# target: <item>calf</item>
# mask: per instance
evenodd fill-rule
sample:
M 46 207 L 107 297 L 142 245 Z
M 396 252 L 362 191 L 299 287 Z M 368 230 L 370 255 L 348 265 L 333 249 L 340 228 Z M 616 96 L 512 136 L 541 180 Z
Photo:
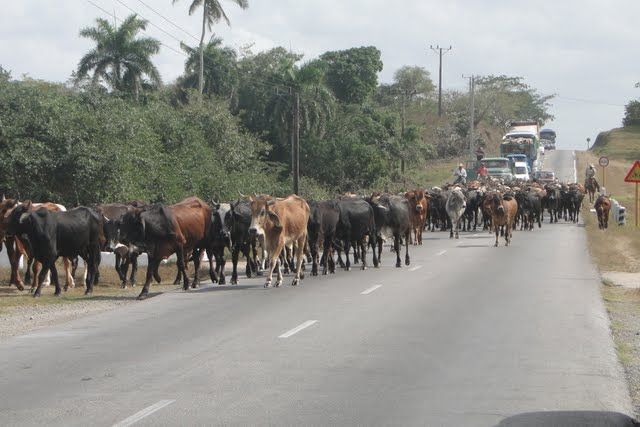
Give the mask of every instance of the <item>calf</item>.
M 333 257 L 333 242 L 336 237 L 336 232 L 340 216 L 340 212 L 337 201 L 329 200 L 327 201 L 309 201 L 310 215 L 308 225 L 308 240 L 312 261 L 312 275 L 316 276 L 318 273 L 319 249 L 321 244 L 323 253 L 321 262 L 323 269 L 322 274 L 326 275 L 328 271 L 335 274 L 335 263 Z
M 131 266 L 131 273 L 129 278 L 129 282 L 133 287 L 136 282 L 135 277 L 137 270 L 137 259 L 141 252 L 139 248 L 133 245 L 128 246 L 120 243 L 119 226 L 123 216 L 135 206 L 125 204 L 114 203 L 110 204 L 102 204 L 96 206 L 96 212 L 103 216 L 103 229 L 106 243 L 102 250 L 113 252 L 115 257 L 115 269 L 118 275 L 123 289 L 127 287 L 127 273 L 130 264 Z M 99 276 L 98 274 L 95 281 L 97 283 Z
M 10 215 L 7 233 L 13 235 L 26 235 L 30 243 L 35 260 L 42 264 L 42 270 L 39 275 L 34 297 L 40 296 L 42 281 L 47 272 L 51 271 L 56 290 L 54 295 L 59 295 L 61 291 L 55 261 L 61 256 L 71 259 L 79 256 L 83 258 L 87 267 L 87 274 L 85 295 L 91 295 L 93 288 L 93 284 L 100 261 L 100 249 L 105 241 L 103 230 L 102 217 L 89 208 L 81 207 L 66 212 L 52 211 L 42 208 L 30 213 L 28 205 L 22 204 L 13 209 Z
M 512 236 L 512 230 L 518 209 L 518 202 L 510 195 L 501 196 L 499 193 L 495 192 L 491 194 L 491 202 L 492 206 L 491 210 L 492 214 L 492 222 L 495 234 L 495 247 L 499 246 L 498 245 L 499 227 L 504 226 L 504 235 L 507 247 L 510 244 Z
M 446 208 L 447 214 L 451 221 L 450 238 L 453 238 L 455 234 L 455 238 L 459 239 L 460 220 L 466 208 L 466 200 L 462 190 L 458 187 L 454 187 L 449 193 L 446 204 Z M 454 232 L 455 227 L 455 233 Z
M 283 280 L 279 257 L 287 245 L 294 245 L 296 260 L 296 270 L 292 285 L 297 285 L 302 278 L 301 273 L 302 260 L 307 238 L 307 224 L 309 220 L 310 211 L 309 206 L 305 200 L 295 195 L 291 195 L 284 200 L 262 199 L 252 196 L 250 200 L 252 219 L 249 231 L 252 236 L 264 234 L 266 248 L 270 263 L 268 276 L 264 287 L 270 287 L 274 268 L 278 267 L 278 276 L 275 286 L 279 287 Z
M 596 200 L 594 206 L 597 214 L 598 220 L 599 229 L 604 230 L 608 228 L 608 223 L 609 215 L 611 207 L 611 202 L 609 197 L 604 195 L 600 195 Z
M 411 221 L 411 227 L 414 239 L 413 240 L 414 244 L 418 245 L 422 245 L 422 233 L 425 226 L 428 207 L 428 201 L 429 195 L 424 193 L 426 192 L 422 188 L 404 193 L 409 203 L 409 210 Z

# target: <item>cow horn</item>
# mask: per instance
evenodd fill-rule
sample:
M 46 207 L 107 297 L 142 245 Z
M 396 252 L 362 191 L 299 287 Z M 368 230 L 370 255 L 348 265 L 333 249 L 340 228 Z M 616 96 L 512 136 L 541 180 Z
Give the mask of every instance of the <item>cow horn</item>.
M 111 220 L 105 215 L 103 215 L 103 219 L 105 222 L 109 222 Z
M 146 231 L 146 223 L 144 219 L 145 218 L 141 218 L 142 232 L 143 238 L 145 237 Z
M 245 198 L 248 197 L 243 194 L 238 190 L 238 192 L 241 198 Z
M 6 199 L 4 192 L 2 195 L 2 201 L 3 203 Z
M 19 223 L 21 224 L 24 223 L 24 222 L 29 215 L 29 214 L 30 213 L 26 212 L 22 214 L 21 215 L 19 219 Z

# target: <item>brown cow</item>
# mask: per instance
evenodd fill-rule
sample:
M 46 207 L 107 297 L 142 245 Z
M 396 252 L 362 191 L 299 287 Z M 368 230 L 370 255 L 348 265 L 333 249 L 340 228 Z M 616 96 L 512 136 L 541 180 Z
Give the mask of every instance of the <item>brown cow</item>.
M 33 274 L 31 278 L 31 291 L 37 289 L 39 273 L 42 267 L 41 263 L 34 260 L 32 252 L 29 245 L 22 241 L 21 236 L 6 236 L 7 221 L 13 209 L 21 203 L 14 199 L 7 199 L 3 196 L 0 205 L 0 240 L 4 240 L 11 269 L 10 284 L 15 284 L 18 290 L 24 290 L 24 282 L 20 276 L 19 265 L 20 257 L 23 255 L 27 262 L 27 281 L 29 274 Z M 50 211 L 66 211 L 65 207 L 61 205 L 49 202 L 41 203 L 34 203 L 29 200 L 22 203 L 27 206 L 27 212 L 32 212 L 40 208 L 44 208 Z M 65 289 L 76 287 L 72 273 L 73 265 L 72 261 L 65 257 L 63 260 L 66 278 Z M 49 274 L 43 283 L 49 286 Z
M 422 245 L 422 232 L 424 228 L 426 220 L 426 216 L 428 208 L 428 200 L 430 196 L 421 189 L 418 189 L 404 193 L 409 203 L 409 211 L 412 231 L 414 236 L 413 243 L 416 245 Z
M 310 208 L 305 200 L 295 195 L 292 195 L 284 199 L 273 199 L 254 197 L 250 197 L 250 203 L 252 214 L 252 221 L 249 230 L 250 235 L 255 236 L 263 233 L 265 237 L 265 245 L 269 260 L 269 273 L 264 287 L 271 286 L 273 271 L 277 265 L 278 275 L 275 286 L 279 287 L 282 283 L 282 275 L 279 257 L 286 247 L 291 247 L 295 250 L 296 262 L 295 276 L 292 283 L 295 287 L 304 276 L 300 273 L 307 236 L 307 226 L 310 214 Z
M 499 246 L 498 245 L 499 227 L 504 226 L 504 235 L 507 247 L 510 244 L 512 232 L 518 208 L 517 202 L 513 196 L 509 195 L 505 195 L 501 196 L 499 193 L 495 192 L 490 195 L 491 206 L 492 226 L 493 224 L 496 239 L 495 242 L 495 247 Z
M 145 283 L 138 299 L 145 299 L 148 295 L 149 286 L 154 275 L 158 279 L 157 272 L 160 262 L 175 253 L 179 272 L 183 276 L 183 290 L 189 289 L 189 280 L 187 276 L 186 261 L 195 250 L 196 252 L 193 257 L 195 268 L 193 287 L 197 286 L 199 279 L 198 275 L 200 260 L 199 252 L 207 247 L 206 239 L 210 232 L 212 212 L 210 207 L 203 201 L 196 197 L 190 197 L 176 204 L 168 206 L 158 204 L 145 207 L 132 209 L 123 216 L 120 226 L 120 232 L 121 240 L 130 245 L 135 245 L 148 253 L 148 265 Z
M 594 207 L 597 213 L 599 229 L 604 230 L 608 228 L 608 222 L 611 206 L 611 201 L 609 197 L 605 195 L 600 195 L 595 202 Z

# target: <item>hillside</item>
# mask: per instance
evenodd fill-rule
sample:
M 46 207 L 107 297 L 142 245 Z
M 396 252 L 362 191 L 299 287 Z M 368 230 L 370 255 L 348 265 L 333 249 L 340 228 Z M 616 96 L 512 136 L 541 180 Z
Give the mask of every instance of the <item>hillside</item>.
M 591 150 L 595 155 L 606 155 L 613 159 L 620 160 L 634 161 L 640 158 L 640 126 L 637 125 L 620 128 L 616 128 L 599 134 Z

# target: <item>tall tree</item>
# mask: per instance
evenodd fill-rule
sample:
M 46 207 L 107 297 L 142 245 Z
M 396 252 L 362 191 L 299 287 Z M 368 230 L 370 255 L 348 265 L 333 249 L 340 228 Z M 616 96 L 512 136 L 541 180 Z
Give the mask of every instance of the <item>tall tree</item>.
M 203 93 L 221 96 L 229 99 L 233 97 L 238 80 L 237 57 L 235 50 L 229 47 L 223 47 L 221 38 L 212 37 L 208 43 L 204 46 L 204 84 Z M 185 63 L 185 74 L 178 79 L 178 84 L 184 88 L 199 88 L 199 48 L 181 44 L 182 49 L 189 55 Z
M 189 15 L 191 15 L 201 6 L 203 7 L 202 26 L 202 31 L 199 46 L 199 51 L 200 55 L 199 62 L 198 87 L 200 95 L 202 95 L 204 87 L 204 41 L 207 28 L 210 32 L 213 24 L 219 22 L 222 18 L 230 27 L 230 21 L 225 12 L 219 0 L 193 0 L 189 8 Z M 241 8 L 246 10 L 248 7 L 248 0 L 230 0 Z M 172 0 L 174 5 L 178 0 Z
M 327 63 L 326 81 L 336 97 L 342 102 L 360 104 L 370 95 L 374 92 L 378 84 L 378 74 L 382 69 L 381 52 L 374 46 L 361 47 L 338 51 L 330 51 L 321 55 L 320 59 Z
M 107 20 L 100 18 L 96 19 L 96 26 L 84 28 L 80 32 L 80 36 L 94 41 L 97 45 L 81 58 L 76 73 L 76 79 L 80 81 L 88 77 L 90 72 L 94 73 L 91 78 L 94 83 L 102 81 L 113 90 L 135 93 L 136 99 L 145 86 L 153 85 L 157 86 L 161 85 L 162 81 L 158 70 L 151 60 L 151 57 L 159 52 L 160 42 L 156 39 L 145 37 L 137 37 L 139 32 L 146 29 L 147 21 L 138 18 L 135 14 L 129 16 L 118 26 L 112 26 Z

